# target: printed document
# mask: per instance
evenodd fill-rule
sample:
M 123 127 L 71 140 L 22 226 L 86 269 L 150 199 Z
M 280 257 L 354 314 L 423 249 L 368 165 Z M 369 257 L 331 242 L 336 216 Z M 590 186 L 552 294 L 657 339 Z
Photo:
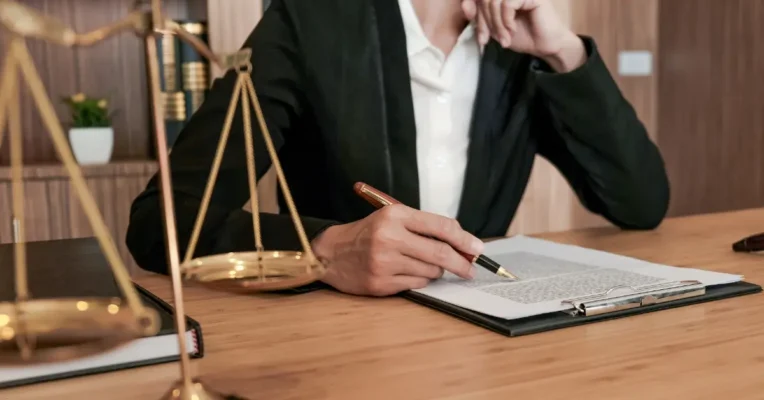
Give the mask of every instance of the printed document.
M 447 272 L 443 278 L 416 292 L 469 309 L 489 315 L 506 319 L 515 319 L 571 309 L 571 305 L 563 305 L 561 301 L 583 296 L 601 294 L 617 286 L 637 287 L 658 283 L 691 280 L 697 280 L 708 286 L 737 282 L 742 280 L 743 276 L 719 273 L 695 269 L 666 266 L 609 253 L 522 236 L 487 243 L 484 253 L 520 279 L 512 283 L 478 266 L 476 276 L 473 280 L 465 280 Z

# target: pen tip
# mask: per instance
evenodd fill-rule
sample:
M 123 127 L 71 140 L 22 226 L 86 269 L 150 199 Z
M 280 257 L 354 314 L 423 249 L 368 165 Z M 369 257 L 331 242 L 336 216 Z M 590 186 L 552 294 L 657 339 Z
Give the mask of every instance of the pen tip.
M 518 280 L 518 278 L 516 276 L 512 274 L 502 267 L 500 267 L 496 273 L 498 275 L 503 277 L 508 278 L 512 280 Z

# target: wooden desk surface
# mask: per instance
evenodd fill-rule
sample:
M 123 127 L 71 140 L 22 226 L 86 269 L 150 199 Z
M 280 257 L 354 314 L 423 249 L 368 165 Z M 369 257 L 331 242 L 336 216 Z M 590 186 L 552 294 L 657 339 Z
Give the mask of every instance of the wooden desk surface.
M 754 295 L 518 338 L 507 338 L 399 298 L 367 299 L 322 292 L 292 297 L 258 297 L 236 296 L 193 287 L 186 290 L 187 312 L 202 323 L 207 355 L 193 362 L 194 370 L 212 386 L 255 399 L 424 399 L 454 400 L 475 399 L 760 399 L 764 398 L 764 296 Z M 610 251 L 652 261 L 746 275 L 746 281 L 764 285 L 764 260 L 762 256 L 731 253 L 730 243 L 764 229 L 764 209 L 731 213 L 670 220 L 656 231 L 621 233 L 611 228 L 545 235 L 547 239 Z M 0 391 L 1 399 L 156 399 L 178 375 L 176 363 Z M 166 299 L 171 298 L 168 279 L 150 276 L 139 282 Z

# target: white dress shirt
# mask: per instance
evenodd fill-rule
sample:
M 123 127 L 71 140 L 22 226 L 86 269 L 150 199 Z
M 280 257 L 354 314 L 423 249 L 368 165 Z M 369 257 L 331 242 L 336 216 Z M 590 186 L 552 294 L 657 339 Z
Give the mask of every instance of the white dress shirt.
M 411 0 L 399 0 L 406 37 L 417 137 L 417 154 L 420 191 L 420 209 L 452 218 L 457 216 L 462 193 L 464 175 L 467 163 L 469 143 L 469 133 L 479 77 L 480 49 L 473 27 L 469 26 L 460 36 L 457 43 L 447 58 L 442 51 L 430 43 L 423 30 Z

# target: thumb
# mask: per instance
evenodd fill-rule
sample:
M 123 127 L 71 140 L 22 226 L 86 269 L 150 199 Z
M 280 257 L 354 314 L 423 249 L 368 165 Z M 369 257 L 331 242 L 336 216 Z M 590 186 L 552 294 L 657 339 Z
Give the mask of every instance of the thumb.
M 468 20 L 474 20 L 477 15 L 477 6 L 475 0 L 462 0 L 462 10 Z

